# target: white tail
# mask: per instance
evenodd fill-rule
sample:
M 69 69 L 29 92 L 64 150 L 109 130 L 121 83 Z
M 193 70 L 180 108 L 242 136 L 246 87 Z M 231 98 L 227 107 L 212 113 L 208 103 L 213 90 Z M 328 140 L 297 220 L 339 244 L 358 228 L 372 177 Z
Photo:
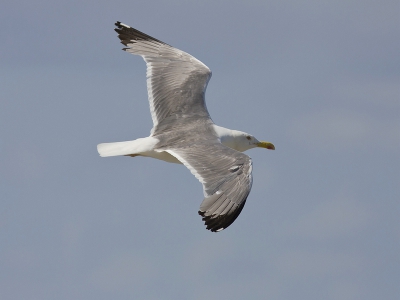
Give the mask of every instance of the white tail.
M 128 141 L 111 143 L 103 143 L 97 145 L 97 150 L 101 157 L 118 156 L 125 155 L 138 154 L 145 153 L 149 151 L 152 151 L 154 147 L 158 140 L 152 137 L 145 138 L 140 138 L 132 141 Z

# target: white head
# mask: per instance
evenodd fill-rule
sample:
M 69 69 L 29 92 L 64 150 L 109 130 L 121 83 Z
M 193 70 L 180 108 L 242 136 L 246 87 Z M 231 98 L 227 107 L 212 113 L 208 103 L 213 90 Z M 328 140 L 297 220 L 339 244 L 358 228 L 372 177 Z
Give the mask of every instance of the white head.
M 264 148 L 272 150 L 276 150 L 273 144 L 269 142 L 264 141 L 260 141 L 256 138 L 248 133 L 232 130 L 233 136 L 233 143 L 232 148 L 238 151 L 243 152 L 250 149 L 258 147 Z
M 269 142 L 264 141 L 260 141 L 253 136 L 247 133 L 235 130 L 230 130 L 222 127 L 216 126 L 216 132 L 220 139 L 222 144 L 226 146 L 241 152 L 257 147 L 266 148 L 266 149 L 275 150 L 275 148 L 273 144 Z

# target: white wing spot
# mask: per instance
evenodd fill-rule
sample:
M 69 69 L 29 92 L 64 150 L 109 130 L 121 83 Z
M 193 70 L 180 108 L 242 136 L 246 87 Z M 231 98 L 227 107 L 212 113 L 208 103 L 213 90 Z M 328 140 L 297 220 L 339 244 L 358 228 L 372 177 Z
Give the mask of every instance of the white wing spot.
M 235 166 L 234 166 L 228 169 L 232 172 L 235 172 L 241 167 L 237 165 Z

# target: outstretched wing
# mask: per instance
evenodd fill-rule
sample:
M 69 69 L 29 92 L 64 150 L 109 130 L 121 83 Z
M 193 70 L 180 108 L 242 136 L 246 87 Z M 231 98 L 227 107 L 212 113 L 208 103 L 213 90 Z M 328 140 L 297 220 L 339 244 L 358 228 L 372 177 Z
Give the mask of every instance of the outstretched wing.
M 215 232 L 223 230 L 233 223 L 240 213 L 244 206 L 251 189 L 252 183 L 252 163 L 250 157 L 244 154 L 227 147 L 218 142 L 207 141 L 209 142 L 196 143 L 185 148 L 170 149 L 165 151 L 174 156 L 186 166 L 198 180 L 202 183 L 205 197 L 200 206 L 199 213 L 203 218 L 208 229 Z
M 182 51 L 122 23 L 117 22 L 115 31 L 117 32 L 122 44 L 126 46 L 123 50 L 133 54 L 142 56 L 147 64 L 147 85 L 148 95 L 153 124 L 151 135 L 155 135 L 160 134 L 164 131 L 169 130 L 173 119 L 194 116 L 209 118 L 204 96 L 207 85 L 211 75 L 210 69 L 204 64 L 189 54 Z M 168 125 L 160 126 L 165 118 L 169 119 Z

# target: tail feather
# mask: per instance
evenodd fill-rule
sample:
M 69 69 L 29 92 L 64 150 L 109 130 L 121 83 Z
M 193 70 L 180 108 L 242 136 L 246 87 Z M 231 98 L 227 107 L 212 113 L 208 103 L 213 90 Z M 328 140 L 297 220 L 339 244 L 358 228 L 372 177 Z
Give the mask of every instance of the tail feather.
M 154 146 L 154 145 L 159 141 L 151 137 L 146 138 L 141 138 L 136 140 L 130 141 L 107 143 L 97 144 L 97 150 L 101 157 L 117 156 L 128 155 L 133 155 L 133 156 L 148 152 L 148 151 L 152 151 Z
M 101 157 L 117 156 L 134 154 L 135 150 L 132 144 L 133 141 L 128 141 L 126 142 L 105 143 L 99 144 L 97 146 L 97 150 Z

